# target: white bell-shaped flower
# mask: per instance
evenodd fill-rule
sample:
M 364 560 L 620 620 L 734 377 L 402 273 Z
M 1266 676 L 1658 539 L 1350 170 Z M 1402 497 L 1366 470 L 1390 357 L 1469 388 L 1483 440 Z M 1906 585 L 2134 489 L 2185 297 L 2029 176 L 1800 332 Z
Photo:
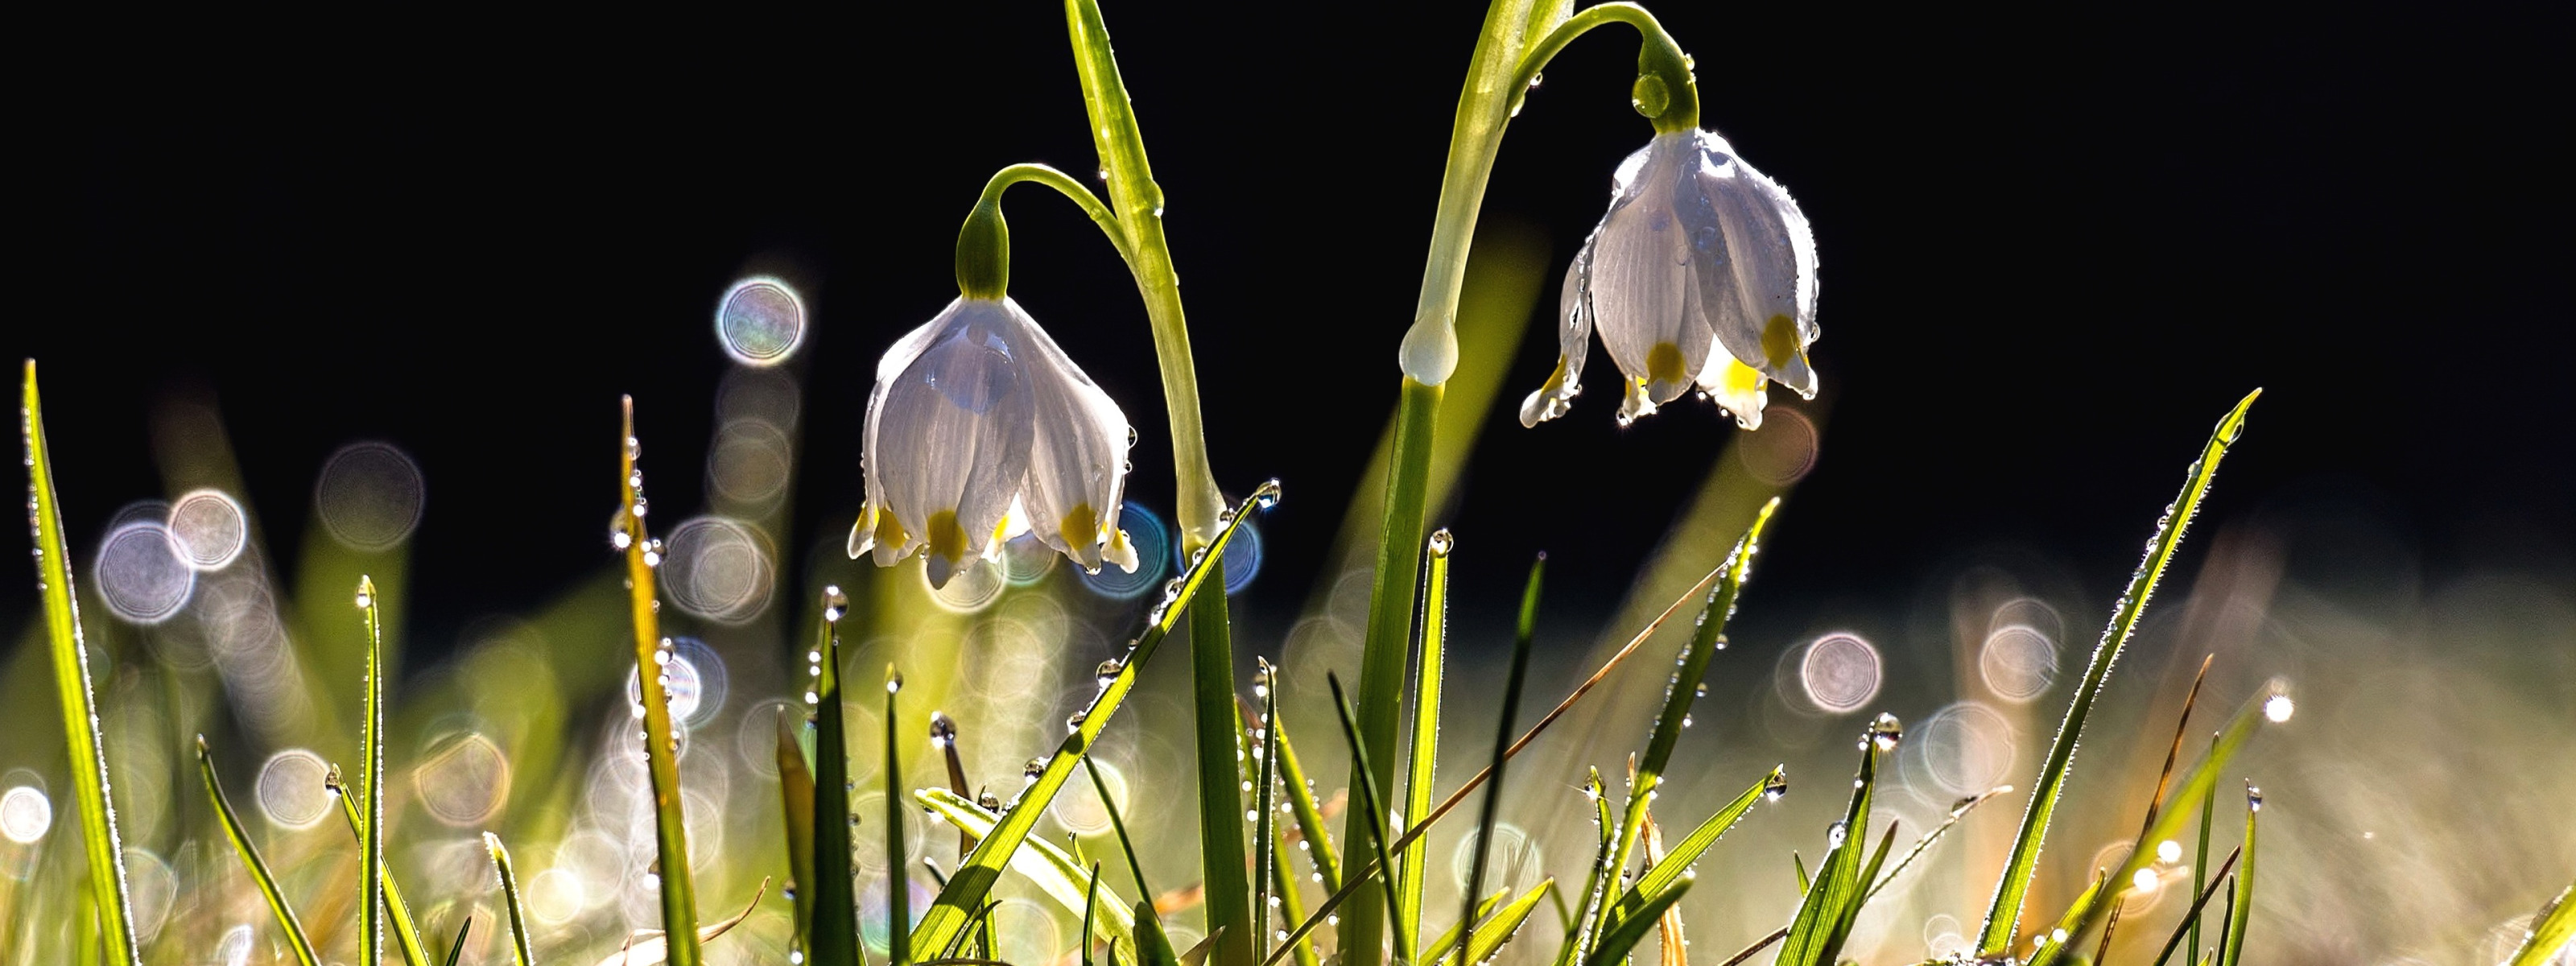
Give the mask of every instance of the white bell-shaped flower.
M 1815 340 L 1816 256 L 1810 226 L 1787 191 L 1737 157 L 1725 139 L 1708 131 L 1687 130 L 1661 134 L 1618 168 L 1610 210 L 1586 241 L 1567 273 L 1560 305 L 1560 365 L 1545 384 L 1525 400 L 1520 413 L 1524 426 L 1561 416 L 1576 394 L 1591 335 L 1596 328 L 1623 378 L 1624 400 L 1617 416 L 1624 424 L 1697 387 L 1749 428 L 1759 427 L 1767 382 L 1776 381 L 1811 399 L 1817 387 L 1805 350 Z
M 1023 529 L 1092 572 L 1106 561 L 1133 572 L 1137 553 L 1117 526 L 1132 430 L 1121 410 L 1012 299 L 960 297 L 930 321 L 899 340 L 880 361 L 867 412 L 863 446 L 867 500 L 847 545 L 852 559 L 872 550 L 878 565 L 890 565 L 925 547 L 929 581 L 941 587 L 969 561 L 995 558 L 1008 538 Z

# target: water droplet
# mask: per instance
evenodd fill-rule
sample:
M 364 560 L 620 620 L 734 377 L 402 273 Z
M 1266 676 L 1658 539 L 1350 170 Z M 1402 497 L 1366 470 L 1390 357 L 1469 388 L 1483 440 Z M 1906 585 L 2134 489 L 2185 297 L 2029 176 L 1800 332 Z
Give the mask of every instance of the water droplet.
M 1848 823 L 1843 821 L 1836 821 L 1828 829 L 1828 842 L 1829 848 L 1839 848 L 1845 841 L 1848 831 Z
M 1903 731 L 1901 723 L 1893 714 L 1882 713 L 1871 724 L 1866 736 L 1867 740 L 1874 743 L 1879 751 L 1884 752 L 1893 750 L 1902 738 Z
M 978 795 L 977 804 L 985 810 L 998 812 L 1002 804 L 998 796 L 986 790 Z
M 1124 665 L 1120 659 L 1114 658 L 1100 662 L 1096 669 L 1096 681 L 1099 687 L 1104 690 L 1111 686 L 1117 676 L 1122 672 Z
M 1454 538 L 1450 530 L 1442 528 L 1429 535 L 1427 547 L 1433 557 L 1447 557 L 1454 550 Z
M 958 732 L 953 721 L 942 711 L 934 711 L 930 717 L 929 728 L 929 735 L 935 748 L 945 749 L 953 747 Z
M 1776 767 L 1765 780 L 1762 793 L 1766 801 L 1778 801 L 1787 793 L 1789 786 L 1784 767 Z
M 903 675 L 898 671 L 890 669 L 885 688 L 890 695 L 900 691 L 904 683 Z
M 2264 805 L 2264 796 L 2260 788 L 2248 782 L 2246 788 L 2246 793 L 2248 804 L 2250 810 L 2259 812 Z
M 845 616 L 849 603 L 847 595 L 836 585 L 827 585 L 822 594 L 823 616 L 827 622 L 836 622 Z

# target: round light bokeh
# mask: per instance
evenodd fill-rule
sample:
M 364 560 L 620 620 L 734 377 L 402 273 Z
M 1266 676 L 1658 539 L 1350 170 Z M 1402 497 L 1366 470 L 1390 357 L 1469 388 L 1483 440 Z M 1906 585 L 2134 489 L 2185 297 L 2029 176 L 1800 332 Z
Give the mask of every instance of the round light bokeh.
M 1223 561 L 1223 573 L 1226 594 L 1239 594 L 1259 573 L 1263 560 L 1263 545 L 1259 529 L 1253 522 L 1245 521 L 1229 542 Z M 1174 541 L 1172 547 L 1173 564 L 1176 572 L 1185 574 L 1189 566 L 1178 541 Z
M 273 754 L 262 767 L 255 783 L 256 800 L 263 814 L 274 824 L 291 829 L 308 829 L 320 823 L 335 806 L 334 795 L 325 785 L 330 766 L 318 755 L 305 749 L 289 749 Z
M 1946 707 L 1911 728 L 1904 746 L 1908 768 L 1953 798 L 1981 794 L 2003 781 L 2010 770 L 2018 751 L 2012 725 L 2002 714 L 1982 704 L 1963 702 Z
M 1734 447 L 1737 458 L 1747 473 L 1764 484 L 1777 487 L 1795 483 L 1812 470 L 1818 458 L 1820 434 L 1812 421 L 1797 409 L 1782 407 L 1768 410 L 1760 430 L 1736 434 Z
M 421 520 L 426 489 L 422 472 L 414 461 L 400 449 L 381 442 L 363 442 L 343 447 L 327 460 L 316 482 L 315 510 L 327 533 L 341 545 L 364 552 L 376 552 L 391 548 L 411 535 Z
M 2029 625 L 2011 624 L 1995 628 L 1980 648 L 1979 672 L 1988 687 L 1998 698 L 2017 703 L 2026 702 L 2039 696 L 2054 682 L 2059 669 L 2056 644 L 2045 633 Z
M 159 624 L 177 614 L 189 600 L 195 585 L 195 574 L 182 555 L 182 548 L 164 523 L 149 521 L 124 524 L 111 532 L 102 542 L 93 567 L 93 582 L 110 610 L 122 619 L 139 624 Z
M 439 821 L 453 827 L 476 827 L 498 814 L 509 795 L 513 772 L 504 752 L 491 739 L 477 732 L 460 732 L 435 739 L 414 770 L 414 785 L 424 809 Z
M 980 612 L 999 600 L 1008 583 L 1002 566 L 997 562 L 978 559 L 965 562 L 952 576 L 944 587 L 930 587 L 927 566 L 921 569 L 923 585 L 936 605 L 952 613 L 969 614 Z
M 757 367 L 773 366 L 790 358 L 802 342 L 806 323 L 805 307 L 800 297 L 782 281 L 771 277 L 757 276 L 738 281 L 721 297 L 715 319 L 717 333 L 726 353 L 740 364 Z
M 1170 531 L 1159 516 L 1133 500 L 1122 503 L 1118 526 L 1127 533 L 1131 544 L 1137 551 L 1139 566 L 1132 574 L 1115 566 L 1104 566 L 1096 573 L 1082 574 L 1082 585 L 1098 594 L 1115 599 L 1132 599 L 1143 595 L 1162 582 L 1172 555 L 1165 551 L 1172 545 Z
M 1881 683 L 1882 662 L 1874 646 L 1853 633 L 1835 632 L 1820 637 L 1806 647 L 1799 663 L 1799 675 L 1804 694 L 1818 709 L 1837 714 L 1858 710 L 1876 696 Z
M 724 664 L 712 649 L 696 638 L 674 638 L 669 660 L 659 667 L 666 679 L 664 689 L 673 718 L 687 729 L 698 728 L 722 709 L 728 682 Z M 626 690 L 631 714 L 640 721 L 643 710 L 640 678 L 631 668 Z
M 33 786 L 18 785 L 0 794 L 0 836 L 18 844 L 31 844 L 43 839 L 50 829 L 53 816 L 51 803 L 45 792 Z
M 172 505 L 167 525 L 177 544 L 182 559 L 192 568 L 202 571 L 221 569 L 233 562 L 247 545 L 248 525 L 240 504 L 228 495 L 215 489 L 199 489 L 186 494 Z
M 783 430 L 767 421 L 756 419 L 736 419 L 721 426 L 709 462 L 709 477 L 716 493 L 740 503 L 764 506 L 783 494 L 793 475 L 792 444 Z
M 1543 854 L 1538 843 L 1521 827 L 1508 823 L 1497 823 L 1495 827 L 1495 843 L 1488 857 L 1482 888 L 1489 895 L 1498 888 L 1515 890 L 1538 877 L 1544 870 Z M 1479 830 L 1471 829 L 1458 842 L 1453 852 L 1450 871 L 1458 889 L 1466 889 L 1472 871 L 1480 834 Z
M 1053 816 L 1069 831 L 1086 836 L 1106 834 L 1113 830 L 1110 814 L 1102 805 L 1097 788 L 1088 780 L 1068 783 L 1058 795 L 1051 807 Z M 1091 763 L 1122 814 L 1129 812 L 1130 786 L 1123 769 L 1094 757 Z
M 748 622 L 766 609 L 772 597 L 777 567 L 766 537 L 753 527 L 723 517 L 701 516 L 681 522 L 665 540 L 664 560 L 658 570 L 664 589 L 674 605 L 693 615 L 729 624 Z

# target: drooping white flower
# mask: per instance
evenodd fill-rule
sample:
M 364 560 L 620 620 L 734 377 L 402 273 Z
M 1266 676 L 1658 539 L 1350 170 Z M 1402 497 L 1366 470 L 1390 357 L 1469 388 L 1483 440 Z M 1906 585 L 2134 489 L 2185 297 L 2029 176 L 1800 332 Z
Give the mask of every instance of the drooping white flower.
M 1817 387 L 1805 350 L 1815 339 L 1816 257 L 1810 225 L 1786 190 L 1737 157 L 1727 140 L 1709 131 L 1684 130 L 1658 135 L 1617 169 L 1611 207 L 1568 269 L 1559 306 L 1559 368 L 1522 403 L 1521 422 L 1529 426 L 1564 414 L 1576 394 L 1591 335 L 1596 328 L 1623 378 L 1622 424 L 1697 387 L 1749 429 L 1759 427 L 1767 382 L 1776 381 L 1811 399 Z
M 925 547 L 929 579 L 941 587 L 969 561 L 996 557 L 1006 539 L 1023 528 L 1092 572 L 1106 561 L 1133 572 L 1137 554 L 1117 525 L 1132 431 L 1122 411 L 1013 300 L 960 297 L 927 323 L 903 337 L 881 358 L 863 433 L 866 502 L 847 544 L 852 559 L 872 551 L 878 565 L 890 565 Z

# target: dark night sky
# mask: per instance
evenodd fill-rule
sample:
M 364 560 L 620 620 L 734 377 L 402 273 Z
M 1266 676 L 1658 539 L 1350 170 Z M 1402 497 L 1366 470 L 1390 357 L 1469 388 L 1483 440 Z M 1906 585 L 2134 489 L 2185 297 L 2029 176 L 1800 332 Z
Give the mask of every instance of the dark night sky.
M 585 22 L 442 25 L 320 46 L 269 34 L 233 43 L 62 41 L 82 69 L 18 87 L 13 318 L 0 351 L 41 358 L 59 470 L 83 542 L 125 501 L 158 495 L 146 413 L 176 386 L 213 386 L 272 544 L 295 547 L 320 460 L 353 438 L 387 438 L 421 459 L 431 487 L 415 591 L 429 641 L 478 613 L 531 610 L 602 565 L 616 395 L 633 391 L 664 464 L 698 459 L 723 361 L 707 321 L 716 296 L 751 264 L 792 266 L 814 309 L 797 533 L 839 536 L 859 502 L 857 430 L 875 356 L 950 299 L 953 231 L 989 172 L 1015 160 L 1093 166 L 1059 12 L 1046 4 L 864 6 L 890 20 L 706 20 L 609 31 Z M 2323 481 L 2380 499 L 2432 569 L 2498 562 L 2566 569 L 2576 545 L 2576 402 L 2571 402 L 2563 25 L 2453 9 L 2016 15 L 1667 1 L 1654 7 L 1699 63 L 1706 122 L 1798 196 L 1819 234 L 1829 435 L 1764 574 L 1783 596 L 1897 595 L 1962 546 L 2018 540 L 2068 556 L 2106 602 L 2209 423 L 2248 387 L 2269 389 L 2214 510 L 2226 515 Z M 1480 12 L 1474 5 L 1256 24 L 1231 3 L 1108 7 L 1169 209 L 1222 481 L 1238 492 L 1271 475 L 1290 486 L 1250 607 L 1275 618 L 1299 603 L 1395 395 L 1394 349 L 1414 301 L 1452 103 Z M 1503 561 L 1546 546 L 1574 611 L 1600 616 L 1733 430 L 1707 407 L 1685 403 L 1623 432 L 1604 378 L 1566 420 L 1525 432 L 1507 411 L 1551 366 L 1552 339 L 1527 341 L 1451 522 Z M 1143 427 L 1134 494 L 1167 505 L 1169 464 L 1142 310 L 1114 256 L 1072 208 L 1029 190 L 1013 193 L 1014 293 Z M 1634 41 L 1615 28 L 1585 39 L 1558 61 L 1507 139 L 1485 211 L 1538 227 L 1563 261 L 1602 210 L 1612 167 L 1651 133 L 1625 105 Z M 698 473 L 663 471 L 658 499 L 695 504 Z M 0 594 L 0 627 L 22 626 L 33 599 Z

